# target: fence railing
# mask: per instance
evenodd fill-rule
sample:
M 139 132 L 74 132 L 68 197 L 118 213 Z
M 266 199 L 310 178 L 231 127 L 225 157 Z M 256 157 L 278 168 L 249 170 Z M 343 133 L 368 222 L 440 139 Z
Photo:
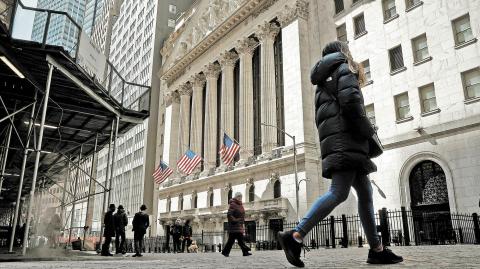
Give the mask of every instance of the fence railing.
M 384 207 L 375 214 L 377 230 L 384 246 L 395 245 L 399 246 L 457 244 L 480 244 L 480 234 L 479 219 L 476 213 L 472 215 L 446 212 L 423 212 L 423 213 L 408 211 L 404 208 L 389 211 Z M 359 215 L 343 215 L 338 217 L 331 216 L 323 220 L 314 227 L 304 240 L 305 245 L 311 248 L 361 247 L 368 243 L 365 236 Z M 246 224 L 245 243 L 255 250 L 269 250 L 280 249 L 276 236 L 278 231 L 295 229 L 297 222 L 280 222 L 275 225 L 270 224 L 264 225 Z M 207 231 L 203 230 L 194 232 L 193 237 L 202 252 L 220 251 L 228 237 L 228 231 Z M 173 239 L 168 236 L 160 236 L 145 239 L 145 252 L 173 252 Z M 133 251 L 133 240 L 127 240 L 127 249 Z M 233 248 L 239 248 L 236 243 Z

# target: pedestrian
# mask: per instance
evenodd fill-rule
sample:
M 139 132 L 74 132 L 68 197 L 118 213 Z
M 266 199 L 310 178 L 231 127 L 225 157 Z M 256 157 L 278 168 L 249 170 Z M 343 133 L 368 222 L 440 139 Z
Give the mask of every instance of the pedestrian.
M 147 208 L 145 204 L 140 207 L 140 212 L 137 212 L 134 217 L 132 222 L 132 226 L 133 226 L 132 230 L 134 233 L 134 241 L 135 255 L 132 256 L 135 257 L 140 257 L 144 256 L 140 253 L 143 251 L 144 243 L 144 236 L 146 233 L 146 231 L 149 226 L 149 216 L 146 212 Z
M 128 218 L 126 213 L 125 212 L 123 205 L 119 205 L 117 211 L 114 215 L 115 232 L 116 236 L 115 238 L 116 254 L 117 254 L 121 253 L 125 255 L 126 253 L 126 249 L 125 242 L 126 238 L 125 233 L 125 229 L 128 224 Z
M 229 233 L 227 242 L 224 247 L 222 251 L 222 255 L 223 255 L 227 258 L 236 239 L 240 247 L 244 256 L 252 255 L 249 247 L 245 245 L 244 239 L 245 231 L 244 222 L 245 214 L 245 210 L 242 204 L 242 193 L 237 192 L 233 198 L 229 202 L 229 208 L 227 213 L 228 225 L 228 231 Z
M 177 253 L 181 251 L 181 240 L 183 229 L 183 228 L 181 224 L 181 220 L 179 219 L 177 219 L 174 224 L 171 228 L 170 231 L 171 236 L 172 234 L 174 249 L 174 253 Z
M 182 237 L 183 235 L 182 246 L 182 252 L 186 251 L 185 250 L 185 245 L 187 249 L 187 252 L 191 252 L 189 250 L 189 248 L 192 243 L 192 238 L 191 240 L 192 234 L 192 228 L 190 225 L 190 220 L 186 220 L 183 227 Z
M 105 214 L 104 219 L 104 236 L 105 238 L 101 253 L 102 256 L 113 256 L 110 252 L 110 246 L 112 238 L 113 237 L 115 236 L 115 226 L 114 222 L 113 213 L 114 212 L 116 208 L 114 204 L 110 204 L 108 210 Z
M 333 179 L 329 191 L 317 199 L 294 230 L 278 233 L 278 239 L 290 263 L 298 267 L 304 267 L 304 263 L 300 259 L 303 238 L 338 205 L 347 199 L 352 185 L 356 191 L 358 199 L 358 209 L 362 225 L 370 246 L 367 262 L 376 264 L 397 263 L 403 261 L 402 257 L 396 255 L 390 250 L 383 246 L 377 234 L 372 196 L 372 187 L 368 177 L 369 173 L 376 171 L 376 166 L 371 160 L 374 151 L 378 151 L 378 147 L 371 141 L 376 131 L 366 115 L 362 93 L 360 87 L 366 81 L 362 66 L 353 60 L 347 44 L 339 41 L 335 41 L 326 45 L 322 53 L 323 58 L 314 67 L 311 73 L 311 83 L 317 86 L 315 96 L 316 114 L 316 123 L 320 138 L 320 143 L 322 158 L 323 177 Z

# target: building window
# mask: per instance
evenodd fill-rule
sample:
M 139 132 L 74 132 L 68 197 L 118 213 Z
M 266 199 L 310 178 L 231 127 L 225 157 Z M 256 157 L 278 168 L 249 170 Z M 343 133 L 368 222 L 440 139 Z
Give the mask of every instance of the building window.
M 363 13 L 361 13 L 361 14 L 355 17 L 354 16 L 353 22 L 354 20 L 354 29 L 355 37 L 357 37 L 365 33 L 366 33 L 365 22 Z
M 274 47 L 274 58 L 275 68 L 276 102 L 276 111 L 277 127 L 282 130 L 286 129 L 285 128 L 284 101 L 284 90 L 283 67 L 283 58 L 282 35 L 282 31 L 280 31 L 275 38 Z M 285 134 L 281 131 L 277 129 L 277 146 L 285 146 Z
M 395 103 L 397 120 L 403 120 L 408 118 L 411 117 L 410 112 L 409 101 L 407 92 L 403 93 L 395 96 Z
M 365 74 L 365 78 L 367 83 L 371 81 L 371 72 L 370 68 L 369 59 L 366 60 L 361 63 L 361 64 L 363 68 Z
M 343 0 L 334 0 L 335 8 L 335 14 L 337 14 L 344 10 L 344 4 Z
M 281 196 L 281 184 L 280 180 L 276 180 L 274 184 L 274 198 L 280 198 Z
M 463 72 L 462 74 L 462 78 L 466 99 L 480 98 L 480 67 L 476 68 L 468 71 Z
M 214 193 L 212 193 L 214 192 L 210 193 L 209 200 L 209 206 L 212 207 L 214 206 Z
M 455 40 L 455 45 L 460 45 L 474 39 L 470 23 L 469 13 L 465 15 L 452 21 Z
M 170 3 L 169 8 L 169 12 L 172 14 L 176 14 L 177 12 L 177 7 L 175 5 L 171 5 Z
M 193 203 L 192 208 L 197 208 L 198 202 L 198 196 L 196 195 L 194 195 L 192 199 L 193 199 Z
M 427 85 L 419 88 L 419 92 L 420 96 L 422 113 L 426 113 L 431 112 L 435 110 L 437 110 L 436 95 L 435 97 L 434 83 Z
M 403 57 L 401 45 L 398 46 L 389 50 L 389 54 L 391 71 L 392 72 L 396 71 L 404 67 Z
M 395 2 L 395 0 L 383 0 L 383 5 L 384 21 L 386 22 L 397 17 Z
M 168 19 L 167 26 L 173 28 L 175 28 L 176 23 L 174 19 Z
M 419 62 L 428 58 L 429 56 L 426 33 L 421 35 L 413 39 L 412 40 L 412 46 L 414 58 L 414 62 Z
M 255 186 L 252 184 L 250 187 L 248 192 L 249 196 L 249 202 L 253 202 L 255 199 Z
M 366 115 L 367 117 L 373 125 L 376 125 L 376 120 L 375 115 L 374 104 L 370 104 L 365 107 Z
M 228 203 L 232 198 L 233 193 L 232 189 L 229 189 L 227 197 L 228 199 Z
M 407 10 L 418 5 L 421 5 L 422 3 L 422 1 L 420 0 L 406 0 L 406 8 Z
M 337 34 L 337 40 L 340 41 L 347 42 L 347 35 L 346 28 L 346 24 L 344 23 L 336 28 Z

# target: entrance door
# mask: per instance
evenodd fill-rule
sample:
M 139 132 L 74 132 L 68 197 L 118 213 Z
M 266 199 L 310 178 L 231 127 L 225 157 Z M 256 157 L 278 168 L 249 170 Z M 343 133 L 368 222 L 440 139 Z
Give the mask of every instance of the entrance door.
M 412 171 L 409 178 L 412 215 L 414 222 L 415 240 L 416 244 L 444 244 L 451 241 L 456 241 L 456 234 L 452 227 L 448 193 L 446 178 L 444 171 L 438 164 L 432 161 L 423 161 L 415 166 Z

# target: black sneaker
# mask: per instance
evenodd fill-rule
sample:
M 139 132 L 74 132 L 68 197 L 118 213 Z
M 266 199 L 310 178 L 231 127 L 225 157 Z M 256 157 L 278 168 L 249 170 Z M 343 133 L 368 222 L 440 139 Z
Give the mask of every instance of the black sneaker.
M 229 254 L 227 254 L 223 252 L 220 253 L 225 257 L 229 257 Z
M 384 247 L 382 252 L 376 252 L 371 249 L 369 251 L 367 262 L 367 263 L 374 264 L 393 264 L 398 263 L 403 261 L 402 257 L 395 254 L 389 249 L 386 247 Z
M 242 255 L 244 256 L 249 256 L 253 254 L 249 252 L 248 252 L 247 252 Z
M 277 237 L 280 244 L 285 253 L 287 260 L 293 265 L 297 267 L 305 267 L 304 263 L 300 259 L 300 257 L 302 246 L 303 245 L 295 241 L 293 237 L 293 232 L 295 231 L 289 231 L 287 232 L 279 232 Z

